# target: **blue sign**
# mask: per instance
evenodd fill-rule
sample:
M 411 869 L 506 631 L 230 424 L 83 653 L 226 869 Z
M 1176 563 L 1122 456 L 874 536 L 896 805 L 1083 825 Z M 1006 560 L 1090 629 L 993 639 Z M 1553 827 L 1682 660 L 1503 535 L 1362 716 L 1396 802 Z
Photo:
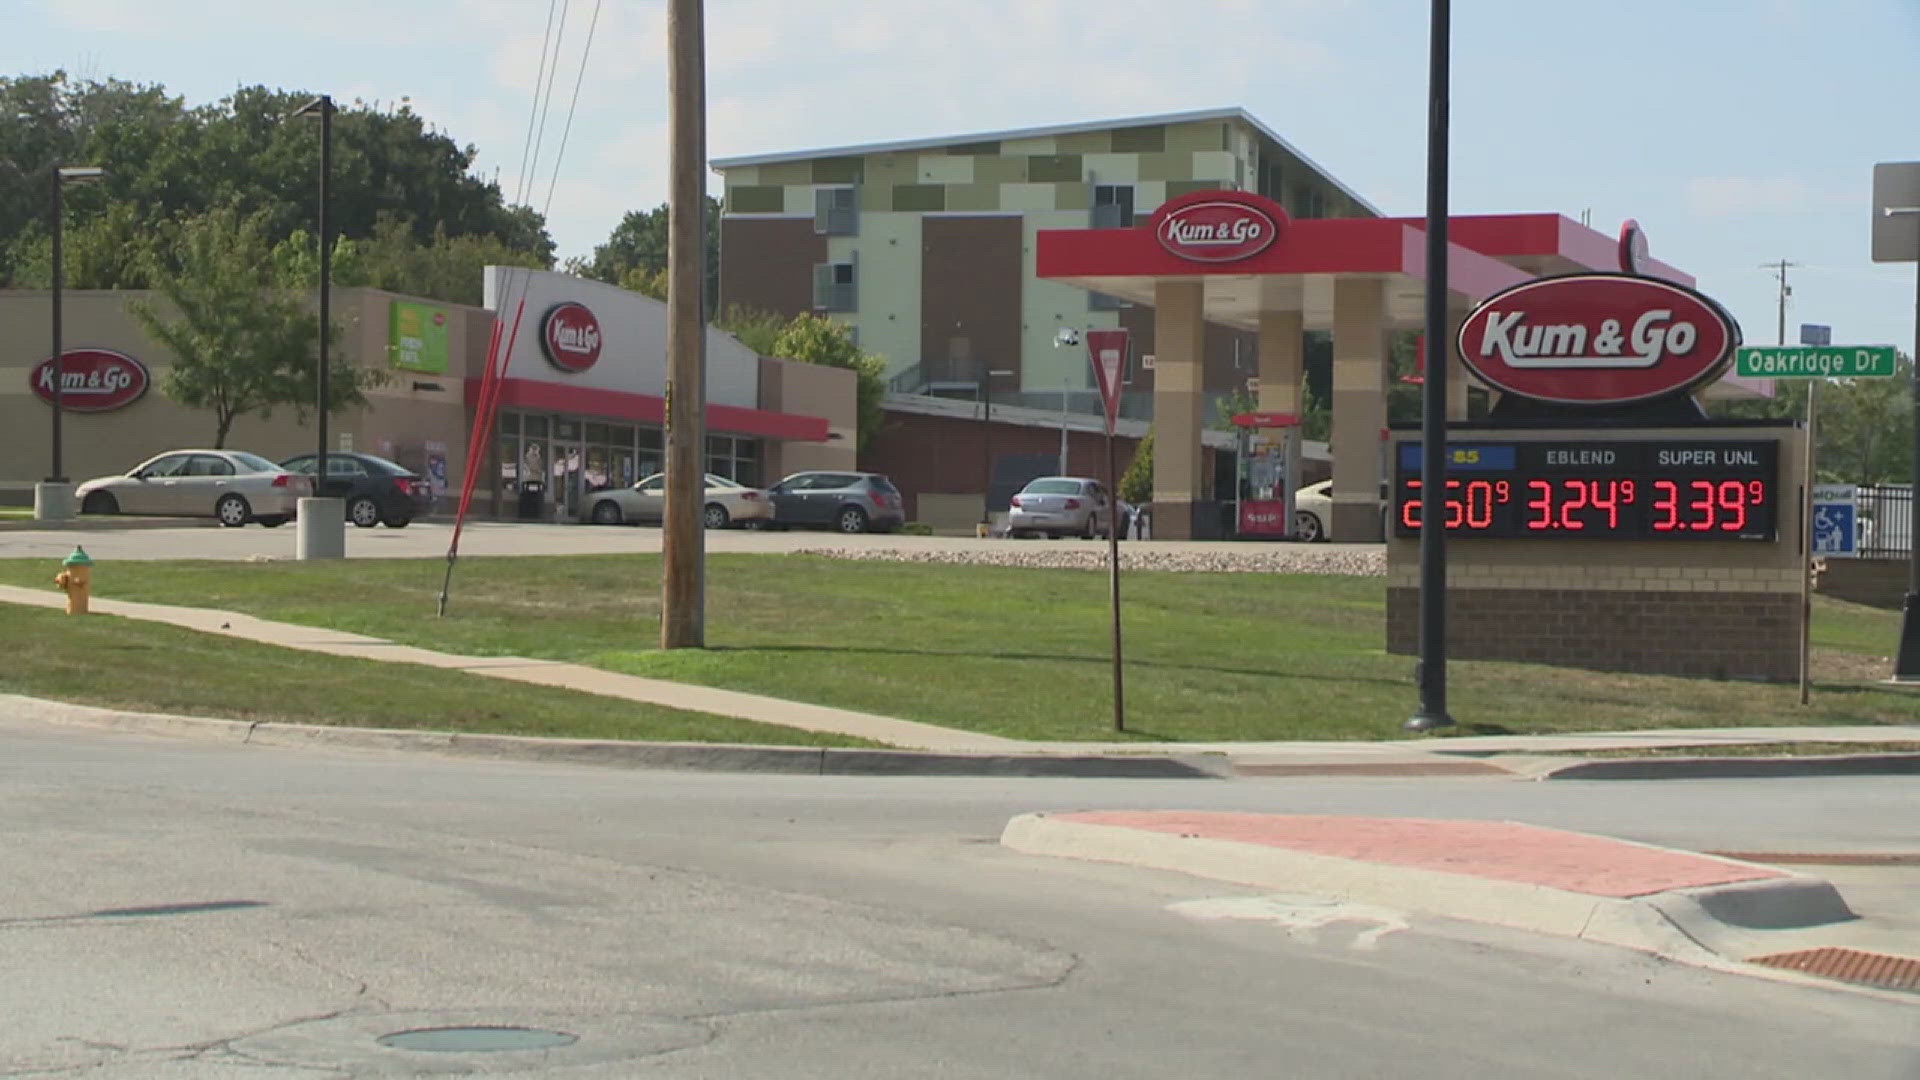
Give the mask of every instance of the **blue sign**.
M 1517 460 L 1514 444 L 1450 444 L 1446 448 L 1446 466 L 1448 473 L 1513 469 Z M 1401 465 L 1404 470 L 1417 474 L 1422 467 L 1422 447 L 1420 442 L 1402 442 L 1400 446 Z
M 1814 554 L 1842 557 L 1857 556 L 1858 525 L 1854 486 L 1850 485 L 1821 484 L 1815 486 L 1812 522 L 1812 550 Z
M 1815 324 L 1800 324 L 1800 344 L 1810 346 L 1818 346 L 1823 347 L 1831 345 L 1831 327 L 1827 325 Z

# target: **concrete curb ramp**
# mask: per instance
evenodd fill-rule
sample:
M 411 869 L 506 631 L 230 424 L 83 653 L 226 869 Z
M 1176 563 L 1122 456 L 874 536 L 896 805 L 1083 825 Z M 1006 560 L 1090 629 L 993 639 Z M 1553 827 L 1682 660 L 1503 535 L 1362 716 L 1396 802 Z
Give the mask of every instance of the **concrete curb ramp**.
M 1011 819 L 1000 838 L 1004 846 L 1024 853 L 1144 866 L 1283 893 L 1311 895 L 1620 946 L 1699 966 L 1778 978 L 1782 973 L 1741 962 L 1762 952 L 1767 932 L 1823 927 L 1857 918 L 1827 881 L 1751 863 L 1517 823 L 1176 811 L 1030 814 Z M 1791 974 L 1788 980 L 1832 988 L 1831 982 Z

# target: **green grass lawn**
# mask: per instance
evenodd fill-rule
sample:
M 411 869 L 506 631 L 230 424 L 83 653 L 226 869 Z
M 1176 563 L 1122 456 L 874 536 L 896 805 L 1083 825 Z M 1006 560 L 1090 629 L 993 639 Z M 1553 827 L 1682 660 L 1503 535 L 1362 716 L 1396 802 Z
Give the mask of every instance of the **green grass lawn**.
M 221 718 L 445 731 L 587 738 L 846 746 L 874 744 L 733 719 L 423 667 L 296 651 L 111 616 L 70 617 L 56 610 L 9 606 L 0 614 L 1 692 L 97 706 Z
M 472 558 L 460 562 L 448 618 L 434 617 L 444 562 L 367 559 L 332 563 L 119 563 L 96 569 L 99 596 L 231 608 L 275 619 L 341 628 L 451 652 L 543 657 L 1032 739 L 1112 739 L 1106 576 L 1090 572 L 850 561 L 800 556 L 719 555 L 708 557 L 707 650 L 658 651 L 659 557 Z M 1329 576 L 1136 572 L 1123 578 L 1129 730 L 1147 740 L 1390 738 L 1416 704 L 1411 658 L 1385 654 L 1383 581 Z M 1464 733 L 1920 721 L 1920 698 L 1876 684 L 1898 632 L 1898 614 L 1821 600 L 1816 614 L 1820 680 L 1810 708 L 1799 707 L 1795 687 L 1604 673 L 1510 663 L 1454 662 L 1449 703 Z M 41 563 L 0 562 L 0 581 L 44 587 Z

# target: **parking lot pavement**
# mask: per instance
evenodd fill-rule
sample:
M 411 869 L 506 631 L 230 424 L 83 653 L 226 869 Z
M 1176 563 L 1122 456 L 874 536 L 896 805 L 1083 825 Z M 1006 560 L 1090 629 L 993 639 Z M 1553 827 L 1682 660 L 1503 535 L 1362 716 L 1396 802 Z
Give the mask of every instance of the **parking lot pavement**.
M 191 559 L 237 560 L 294 559 L 296 530 L 252 527 L 226 529 L 185 526 L 177 528 L 0 531 L 0 558 L 62 558 L 78 544 L 100 560 Z M 1033 541 L 891 534 L 847 535 L 823 531 L 782 531 L 718 530 L 705 533 L 706 549 L 714 553 L 780 553 L 818 549 L 929 552 L 1106 550 L 1105 541 Z M 661 548 L 661 530 L 649 527 L 603 527 L 510 522 L 469 522 L 462 533 L 460 553 L 467 556 L 657 553 Z M 346 529 L 346 549 L 348 558 L 416 558 L 445 557 L 453 529 L 447 522 L 416 522 L 404 529 Z M 1304 548 L 1308 545 L 1155 540 L 1123 542 L 1123 549 L 1143 547 L 1159 552 L 1249 552 Z M 1345 549 L 1379 551 L 1382 545 L 1320 545 L 1311 545 L 1316 555 Z

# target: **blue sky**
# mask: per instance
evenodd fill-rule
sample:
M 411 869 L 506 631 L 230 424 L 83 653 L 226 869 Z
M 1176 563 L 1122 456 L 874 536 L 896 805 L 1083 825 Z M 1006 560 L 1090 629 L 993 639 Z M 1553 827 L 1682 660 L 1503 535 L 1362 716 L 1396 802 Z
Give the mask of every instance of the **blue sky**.
M 1914 344 L 1915 266 L 1869 261 L 1870 181 L 1876 161 L 1920 161 L 1920 0 L 1459 0 L 1454 5 L 1451 206 L 1458 213 L 1558 211 L 1612 234 L 1628 216 L 1642 223 L 1655 255 L 1686 270 L 1736 314 L 1750 343 L 1773 342 L 1778 291 L 1765 263 L 1790 260 L 1789 340 L 1801 321 L 1831 324 L 1836 342 Z M 707 0 L 711 154 L 713 158 L 1241 105 L 1389 214 L 1424 213 L 1427 3 L 1415 0 Z M 428 119 L 481 151 L 476 168 L 545 208 L 562 256 L 587 253 L 627 211 L 666 199 L 665 5 L 659 0 L 611 0 L 602 4 L 572 132 L 553 180 L 559 116 L 575 79 L 593 0 L 568 0 L 555 103 L 534 182 L 523 183 L 521 163 L 548 5 L 537 0 L 340 0 L 302 5 L 233 0 L 2 0 L 9 69 L 158 82 L 198 104 L 255 82 L 387 103 L 406 98 Z

